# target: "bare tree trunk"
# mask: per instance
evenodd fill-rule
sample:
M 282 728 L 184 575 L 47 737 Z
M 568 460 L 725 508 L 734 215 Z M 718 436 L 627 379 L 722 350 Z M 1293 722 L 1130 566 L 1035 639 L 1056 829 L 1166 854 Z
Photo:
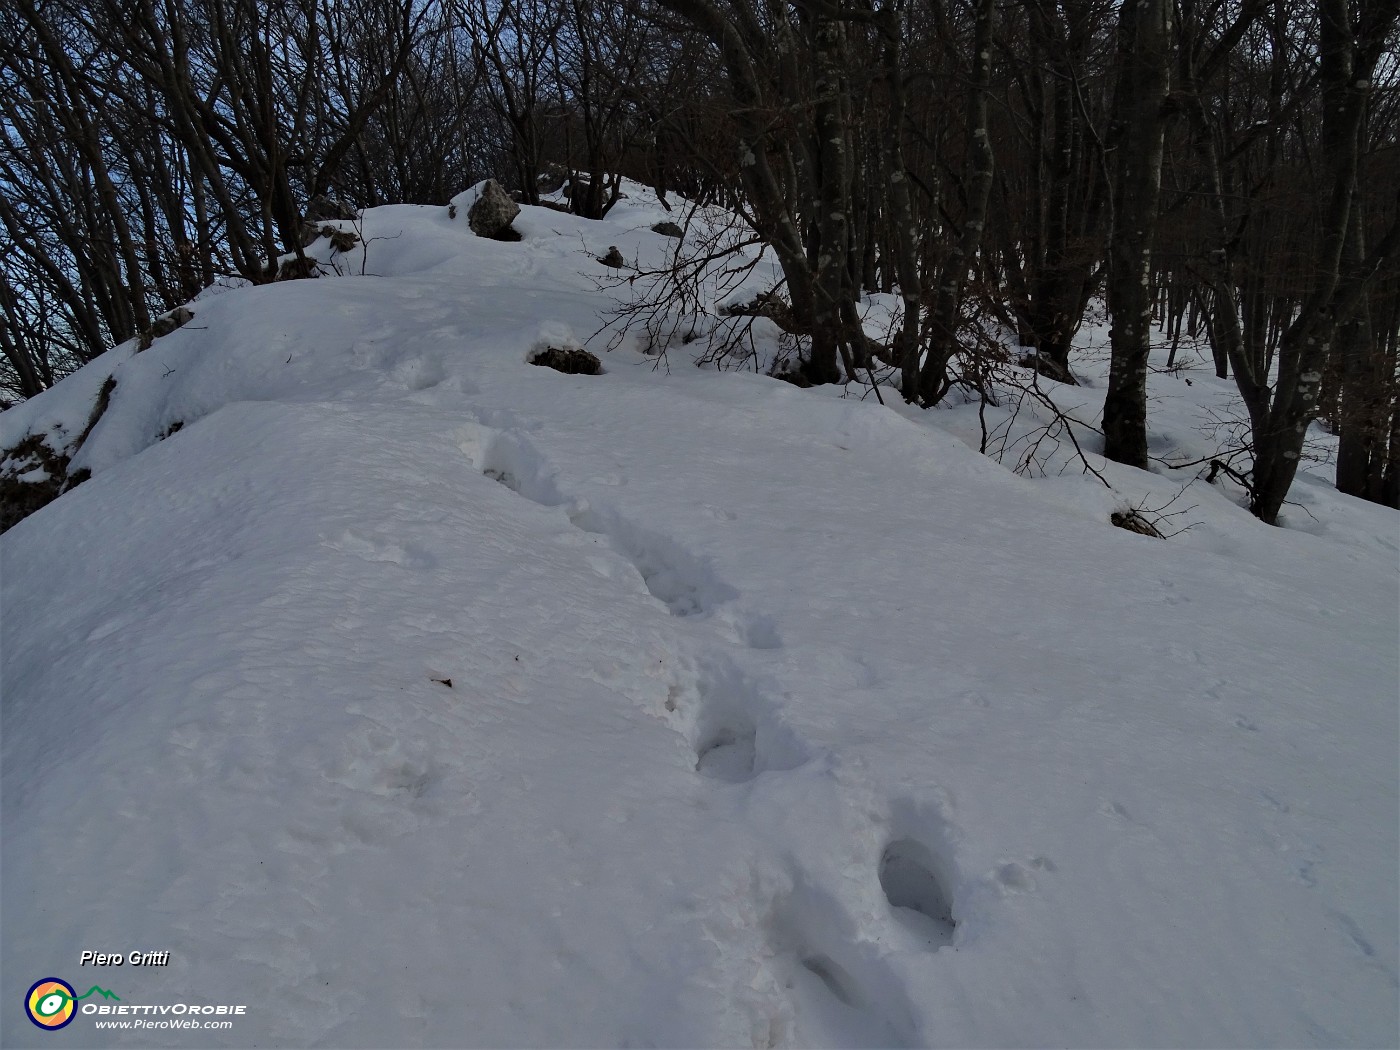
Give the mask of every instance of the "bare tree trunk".
M 1377 348 L 1371 323 L 1369 305 L 1364 296 L 1351 316 L 1340 327 L 1335 341 L 1341 384 L 1338 418 L 1340 429 L 1335 484 L 1340 492 L 1374 501 L 1380 500 L 1389 429 L 1389 385 L 1377 366 Z M 1358 201 L 1353 210 L 1349 233 L 1343 254 L 1343 266 L 1354 273 L 1364 265 L 1364 227 L 1361 208 Z
M 811 34 L 815 80 L 814 122 L 816 131 L 819 193 L 817 218 L 818 244 L 814 285 L 816 293 L 813 317 L 812 350 L 808 377 L 817 382 L 838 381 L 837 356 L 840 350 L 849 357 L 849 348 L 842 331 L 841 308 L 847 297 L 847 254 L 849 247 L 849 182 L 847 175 L 849 160 L 849 131 L 842 110 L 841 76 L 844 57 L 844 27 L 826 12 L 814 16 Z
M 895 339 L 895 362 L 901 370 L 901 391 L 908 402 L 916 399 L 919 358 L 919 338 L 922 285 L 918 262 L 919 231 L 915 223 L 903 146 L 906 105 L 899 18 L 893 3 L 880 14 L 883 71 L 891 98 L 890 124 L 884 141 L 890 211 L 890 231 L 903 311 L 900 330 Z
M 733 97 L 732 119 L 736 132 L 740 179 L 754 226 L 770 243 L 782 267 L 797 329 L 812 341 L 804 372 L 816 384 L 840 381 L 839 357 L 844 355 L 848 375 L 855 364 L 851 351 L 864 337 L 854 330 L 855 294 L 848 269 L 851 171 L 849 121 L 844 98 L 845 28 L 835 0 L 821 0 L 803 9 L 809 32 L 801 42 L 779 19 L 777 45 L 746 0 L 732 3 L 724 11 L 711 0 L 658 0 L 660 6 L 684 18 L 719 46 Z M 767 94 L 758 72 L 758 62 L 779 73 L 787 92 L 797 92 L 802 85 L 793 48 L 805 45 L 815 78 L 811 125 L 792 128 L 792 101 L 785 95 L 780 106 Z M 801 217 L 812 216 L 816 238 L 805 239 Z M 771 118 L 775 107 L 786 112 L 782 123 Z
M 1119 30 L 1120 73 L 1116 103 L 1114 218 L 1108 257 L 1107 301 L 1112 320 L 1110 377 L 1103 412 L 1106 457 L 1144 470 L 1147 466 L 1146 383 L 1152 321 L 1151 262 L 1159 204 L 1172 49 L 1172 6 L 1169 0 L 1126 0 L 1122 7 Z
M 1280 339 L 1278 378 L 1266 425 L 1253 433 L 1255 456 L 1251 510 L 1263 521 L 1274 524 L 1297 471 L 1308 424 L 1318 415 L 1320 387 L 1339 319 L 1359 303 L 1366 279 L 1395 249 L 1399 219 L 1362 270 L 1343 281 L 1343 255 L 1351 226 L 1362 144 L 1361 136 L 1378 49 L 1364 49 L 1352 24 L 1348 0 L 1318 0 L 1319 28 L 1319 64 L 1323 90 L 1323 151 L 1329 167 L 1330 200 L 1324 216 L 1316 262 L 1317 283 Z M 1368 28 L 1383 39 L 1395 19 L 1395 3 L 1388 2 L 1384 24 Z

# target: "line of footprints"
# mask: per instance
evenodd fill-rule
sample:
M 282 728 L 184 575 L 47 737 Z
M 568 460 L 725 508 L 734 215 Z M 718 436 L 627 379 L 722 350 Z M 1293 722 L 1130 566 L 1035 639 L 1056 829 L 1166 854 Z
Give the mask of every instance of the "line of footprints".
M 673 714 L 688 700 L 699 700 L 692 709 L 700 711 L 691 731 L 698 775 L 731 784 L 749 781 L 762 772 L 796 769 L 807 761 L 810 754 L 795 734 L 778 720 L 756 686 L 735 665 L 713 660 L 699 669 L 692 697 L 683 697 L 688 688 L 673 684 L 664 706 Z M 618 517 L 589 507 L 568 511 L 571 524 L 603 539 L 634 566 L 649 593 L 678 618 L 704 616 L 738 595 L 703 562 L 671 540 Z M 935 950 L 952 944 L 957 924 L 937 859 L 927 847 L 913 838 L 901 838 L 887 844 L 878 862 L 878 880 L 899 922 Z M 554 509 L 572 505 L 558 490 L 541 454 L 517 432 L 472 427 L 462 442 L 463 450 L 482 473 L 537 504 Z M 799 942 L 787 950 L 833 999 L 859 1013 L 880 1018 L 890 1044 L 907 1043 L 911 1033 L 906 1009 L 889 1010 L 869 1000 L 851 973 L 826 954 Z M 783 644 L 775 625 L 767 617 L 727 618 L 737 642 L 754 649 L 777 649 Z

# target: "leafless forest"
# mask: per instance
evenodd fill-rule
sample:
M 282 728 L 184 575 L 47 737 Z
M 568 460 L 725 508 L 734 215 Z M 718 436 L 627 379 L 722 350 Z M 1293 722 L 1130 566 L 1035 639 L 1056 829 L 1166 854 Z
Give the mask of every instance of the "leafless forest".
M 1208 338 L 1218 375 L 1234 378 L 1249 418 L 1244 478 L 1255 514 L 1272 523 L 1293 481 L 1308 424 L 1321 418 L 1340 438 L 1336 480 L 1342 491 L 1400 507 L 1400 198 L 1398 0 L 426 0 L 13 0 L 0 10 L 0 348 L 0 396 L 8 404 L 34 395 L 222 277 L 272 280 L 277 256 L 300 248 L 304 218 L 390 203 L 441 204 L 464 187 L 493 176 L 529 204 L 562 187 L 577 215 L 599 218 L 616 202 L 621 175 L 649 184 L 663 200 L 714 203 L 733 210 L 777 255 L 785 280 L 761 308 L 800 342 L 807 382 L 839 382 L 877 363 L 896 369 L 905 399 L 929 407 L 951 393 L 985 397 L 979 360 L 997 351 L 970 333 L 989 318 L 1014 331 L 1044 377 L 1071 383 L 1069 347 L 1091 303 L 1102 297 L 1112 322 L 1112 371 L 1102 424 L 1107 455 L 1146 467 L 1148 343 Z M 904 320 L 887 344 L 862 333 L 856 306 L 866 291 L 899 292 Z

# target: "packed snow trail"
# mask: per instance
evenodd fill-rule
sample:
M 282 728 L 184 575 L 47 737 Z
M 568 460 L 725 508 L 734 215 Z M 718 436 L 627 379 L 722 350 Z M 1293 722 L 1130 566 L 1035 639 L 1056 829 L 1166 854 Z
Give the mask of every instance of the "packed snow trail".
M 342 263 L 348 276 L 229 291 L 196 302 L 196 321 L 134 357 L 127 346 L 0 420 L 0 435 L 80 424 L 107 371 L 119 386 L 79 460 L 95 477 L 0 538 L 3 578 L 3 1045 L 642 1046 L 1388 1045 L 1397 1027 L 1397 575 L 1394 513 L 1308 487 L 1314 532 L 1264 527 L 1210 486 L 1192 488 L 1198 527 L 1165 544 L 1108 525 L 1119 499 L 1174 492 L 1174 480 L 1106 467 L 1119 495 L 1078 479 L 1019 479 L 936 425 L 962 416 L 898 410 L 746 374 L 655 368 L 629 345 L 604 356 L 605 376 L 564 376 L 526 363 L 536 346 L 583 341 L 608 303 L 589 276 L 613 243 L 630 259 L 663 250 L 654 208 L 636 198 L 602 224 L 526 208 L 516 245 L 479 240 L 443 209 L 383 208 L 366 214 L 367 257 Z M 83 1014 L 58 1037 L 38 1030 L 19 1007 L 30 984 L 46 975 L 111 988 L 126 1003 L 247 1003 L 228 1031 L 100 1030 Z M 78 968 L 82 950 L 170 950 L 165 968 Z

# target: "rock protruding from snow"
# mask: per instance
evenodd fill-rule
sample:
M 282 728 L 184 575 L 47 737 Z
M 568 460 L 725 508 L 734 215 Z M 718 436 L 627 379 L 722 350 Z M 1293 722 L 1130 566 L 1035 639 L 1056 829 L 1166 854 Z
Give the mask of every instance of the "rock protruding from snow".
M 655 224 L 651 227 L 652 231 L 663 236 L 680 239 L 684 237 L 684 229 L 674 222 L 668 221 L 663 221 Z
M 1130 508 L 1126 510 L 1114 511 L 1110 517 L 1111 523 L 1120 528 L 1142 535 L 1162 539 L 1163 535 L 1157 526 L 1147 518 L 1136 508 Z
M 328 223 L 319 225 L 307 222 L 302 224 L 301 243 L 304 249 L 323 237 L 328 238 L 336 251 L 344 253 L 353 249 L 360 239 L 355 230 L 347 230 Z
M 558 165 L 550 164 L 537 177 L 537 193 L 542 194 L 552 194 L 560 191 L 568 178 L 569 172 L 564 168 Z
M 170 334 L 194 319 L 194 314 L 188 307 L 180 306 L 157 318 L 150 328 L 141 333 L 139 350 L 143 351 L 149 349 L 154 340 Z
M 480 194 L 468 213 L 468 222 L 471 229 L 477 236 L 500 240 L 517 240 L 520 236 L 510 225 L 520 212 L 520 207 L 495 180 L 487 180 L 482 187 Z
M 601 364 L 598 358 L 590 352 L 577 348 L 568 348 L 546 347 L 533 355 L 530 359 L 531 364 L 544 367 L 548 367 L 565 374 L 598 375 L 602 374 Z
M 0 452 L 0 534 L 58 497 L 61 492 L 67 475 L 68 457 L 54 451 L 45 443 L 42 435 L 30 435 L 14 447 Z
M 317 224 L 328 221 L 354 220 L 357 216 L 356 210 L 323 194 L 317 194 L 308 201 L 304 218 L 307 223 Z
M 86 468 L 70 471 L 71 461 L 106 412 L 117 384 L 115 378 L 108 376 L 103 382 L 84 428 L 76 439 L 68 444 L 51 445 L 49 433 L 29 433 L 12 447 L 0 449 L 0 534 L 4 532 L 57 498 L 64 492 L 89 479 L 92 472 Z

